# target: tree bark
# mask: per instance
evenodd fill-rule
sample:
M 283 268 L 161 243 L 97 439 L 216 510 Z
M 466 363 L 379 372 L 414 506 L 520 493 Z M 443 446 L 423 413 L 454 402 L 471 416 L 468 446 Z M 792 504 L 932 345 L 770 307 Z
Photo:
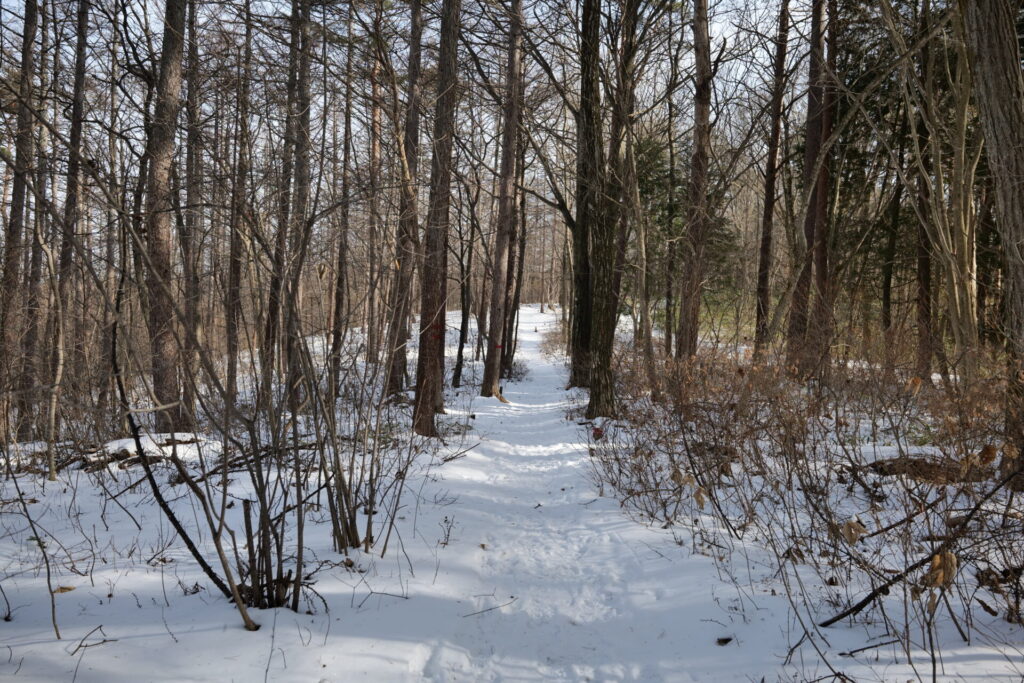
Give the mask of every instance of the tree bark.
M 149 297 L 149 328 L 152 363 L 153 394 L 157 404 L 156 415 L 157 430 L 163 432 L 186 430 L 191 426 L 190 417 L 183 409 L 180 385 L 181 350 L 175 332 L 176 317 L 173 290 L 174 275 L 172 257 L 172 168 L 174 161 L 175 134 L 181 96 L 186 0 L 166 0 L 159 78 L 155 93 L 154 113 L 150 126 L 147 154 L 149 161 L 146 208 L 148 252 L 147 286 Z
M 961 0 L 960 4 L 974 77 L 973 82 L 995 184 L 998 227 L 1005 255 L 1006 275 L 1005 311 L 1008 358 L 1008 385 L 1006 401 L 1006 437 L 1014 452 L 1005 454 L 1004 463 L 1020 472 L 1024 447 L 1024 187 L 1020 184 L 1024 174 L 1024 76 L 1021 69 L 1021 57 L 1016 28 L 1017 6 L 1007 0 Z M 1024 477 L 1018 475 L 1013 482 L 1014 489 L 1024 488 Z
M 35 75 L 35 40 L 38 24 L 38 4 L 36 0 L 26 0 L 24 7 L 20 75 L 16 120 L 14 173 L 12 182 L 10 212 L 5 233 L 3 273 L 0 289 L 0 342 L 3 354 L 0 359 L 4 372 L 2 387 L 7 390 L 13 389 L 13 373 L 16 361 L 20 356 L 18 349 L 20 326 L 15 316 L 16 305 L 20 300 L 21 268 L 28 182 L 33 153 L 33 82 Z M 4 408 L 6 432 L 10 430 L 11 412 Z
M 577 114 L 576 213 L 572 234 L 573 307 L 571 319 L 570 344 L 571 365 L 570 386 L 587 387 L 591 381 L 592 328 L 593 304 L 591 285 L 592 278 L 590 257 L 591 233 L 600 219 L 603 191 L 604 158 L 600 100 L 600 33 L 601 15 L 600 0 L 582 0 L 582 28 L 580 54 L 580 102 Z
M 771 286 L 770 279 L 773 262 L 773 239 L 778 169 L 778 156 L 781 131 L 783 100 L 786 82 L 786 61 L 789 26 L 789 0 L 782 0 L 780 10 L 773 69 L 773 87 L 770 106 L 770 132 L 765 162 L 764 201 L 762 216 L 756 291 L 755 358 L 760 358 L 769 342 Z
M 434 415 L 443 408 L 443 372 L 447 279 L 447 246 L 451 185 L 454 120 L 458 94 L 457 51 L 461 5 L 460 0 L 444 0 L 441 20 L 437 94 L 434 122 L 430 189 L 427 220 L 425 231 L 421 291 L 419 350 L 413 424 L 416 433 L 425 436 L 438 436 Z
M 590 285 L 593 292 L 592 353 L 590 396 L 586 414 L 589 419 L 600 417 L 614 417 L 617 411 L 612 365 L 615 333 L 618 317 L 618 303 L 615 288 L 615 275 L 619 253 L 617 238 L 624 215 L 623 205 L 628 202 L 626 180 L 635 96 L 636 60 L 637 46 L 636 37 L 641 5 L 640 0 L 625 0 L 622 10 L 619 43 L 616 56 L 616 80 L 612 110 L 609 159 L 603 186 L 605 190 L 600 216 L 592 224 L 592 277 Z
M 694 102 L 694 133 L 689 186 L 690 213 L 683 255 L 685 270 L 680 299 L 680 316 L 677 335 L 676 357 L 681 359 L 693 357 L 697 351 L 701 301 L 705 276 L 704 256 L 710 224 L 708 201 L 708 178 L 710 151 L 710 116 L 712 92 L 712 72 L 708 26 L 708 0 L 695 0 L 693 22 L 696 75 Z
M 231 195 L 228 278 L 226 290 L 225 311 L 225 329 L 227 349 L 227 377 L 226 381 L 227 401 L 226 424 L 229 428 L 236 406 L 239 344 L 239 320 L 242 308 L 241 281 L 243 262 L 242 245 L 242 231 L 250 226 L 247 197 L 247 186 L 251 157 L 251 137 L 249 120 L 250 102 L 250 85 L 252 69 L 252 17 L 250 0 L 244 0 L 244 44 L 237 99 L 238 116 L 237 133 L 237 155 Z
M 386 395 L 393 396 L 403 391 L 407 372 L 407 337 L 413 273 L 417 252 L 419 225 L 416 185 L 418 172 L 419 140 L 421 49 L 423 22 L 421 0 L 411 0 L 410 39 L 407 79 L 407 102 L 402 145 L 400 153 L 403 157 L 403 187 L 400 198 L 396 278 L 392 291 L 387 346 L 389 361 Z
M 509 244 L 517 221 L 515 184 L 519 135 L 520 103 L 522 88 L 521 42 L 522 38 L 522 0 L 513 0 L 510 15 L 510 26 L 506 69 L 505 100 L 503 107 L 502 150 L 498 195 L 498 209 L 492 275 L 488 333 L 481 396 L 502 398 L 500 390 L 501 362 L 505 341 Z
M 824 223 L 827 197 L 823 196 L 825 164 L 819 162 L 824 140 L 823 129 L 825 110 L 825 0 L 813 0 L 810 36 L 810 60 L 806 132 L 805 136 L 804 177 L 805 207 L 803 233 L 803 253 L 797 255 L 802 261 L 792 300 L 787 337 L 787 363 L 802 373 L 806 371 L 809 364 L 809 351 L 807 347 L 807 336 L 812 283 L 815 259 L 815 247 L 819 231 Z

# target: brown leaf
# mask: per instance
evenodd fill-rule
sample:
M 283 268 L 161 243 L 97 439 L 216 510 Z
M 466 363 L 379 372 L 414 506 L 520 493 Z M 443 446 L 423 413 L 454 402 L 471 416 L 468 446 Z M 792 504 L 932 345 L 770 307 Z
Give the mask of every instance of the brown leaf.
M 998 451 L 998 450 L 993 444 L 987 444 L 982 448 L 977 457 L 980 463 L 986 466 L 991 464 L 995 461 Z
M 849 545 L 855 545 L 863 536 L 867 535 L 868 531 L 859 520 L 849 520 L 842 525 L 841 532 L 843 537 Z
M 946 588 L 951 584 L 955 576 L 958 566 L 958 561 L 955 555 L 948 551 L 944 551 L 933 555 L 928 571 L 922 579 L 923 584 L 929 587 L 941 587 Z

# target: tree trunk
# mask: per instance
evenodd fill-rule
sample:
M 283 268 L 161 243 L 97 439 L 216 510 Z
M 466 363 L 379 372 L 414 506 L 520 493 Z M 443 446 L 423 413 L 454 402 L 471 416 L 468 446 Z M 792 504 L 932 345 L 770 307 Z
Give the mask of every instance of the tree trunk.
M 423 22 L 421 0 L 411 0 L 409 57 L 407 75 L 408 83 L 406 111 L 403 134 L 403 143 L 400 153 L 403 158 L 403 187 L 400 198 L 396 278 L 392 291 L 387 346 L 389 357 L 386 394 L 393 397 L 403 391 L 407 372 L 407 351 L 408 323 L 414 265 L 416 260 L 419 228 L 416 186 L 418 172 L 421 48 Z
M 588 387 L 591 381 L 592 327 L 593 308 L 590 251 L 591 233 L 601 219 L 604 165 L 600 97 L 600 36 L 601 14 L 600 0 L 582 0 L 582 30 L 580 52 L 580 102 L 577 114 L 576 211 L 572 245 L 573 299 L 570 338 L 570 353 L 571 357 L 570 386 Z
M 337 400 L 340 390 L 341 355 L 347 325 L 348 311 L 348 238 L 351 200 L 350 191 L 350 152 L 352 140 L 352 100 L 353 54 L 352 9 L 350 8 L 346 24 L 347 42 L 344 72 L 345 76 L 345 95 L 344 102 L 341 175 L 340 184 L 339 235 L 335 277 L 333 293 L 331 340 L 329 368 L 331 394 L 331 398 Z
M 787 338 L 787 363 L 801 373 L 806 372 L 809 364 L 809 351 L 807 347 L 807 336 L 816 243 L 819 229 L 823 226 L 828 197 L 823 196 L 822 174 L 827 173 L 824 162 L 818 167 L 824 140 L 823 127 L 825 112 L 825 0 L 813 0 L 811 29 L 809 38 L 811 51 L 810 58 L 807 115 L 804 162 L 804 180 L 805 205 L 803 233 L 803 253 L 798 255 L 802 262 L 792 300 Z
M 198 362 L 200 321 L 199 316 L 200 295 L 199 282 L 198 235 L 201 228 L 202 174 L 201 128 L 199 106 L 199 57 L 196 18 L 198 0 L 188 0 L 187 21 L 188 37 L 186 83 L 187 90 L 185 102 L 187 125 L 185 183 L 186 199 L 183 228 L 180 233 L 184 283 L 184 312 L 185 318 L 184 351 L 182 363 L 184 374 L 183 401 L 185 414 L 192 414 L 195 406 L 195 374 Z
M 831 191 L 830 153 L 825 146 L 833 132 L 833 118 L 837 89 L 835 81 L 836 65 L 836 43 L 837 23 L 836 0 L 829 0 L 829 17 L 826 34 L 827 52 L 827 69 L 822 72 L 823 86 L 823 108 L 821 126 L 821 146 L 815 163 L 819 165 L 815 202 L 816 225 L 814 232 L 814 305 L 806 341 L 807 353 L 805 357 L 808 372 L 815 368 L 820 372 L 827 372 L 834 329 L 830 257 L 830 223 L 829 206 Z
M 38 22 L 38 4 L 36 0 L 26 0 L 24 8 L 21 55 L 20 79 L 16 119 L 14 172 L 11 193 L 10 214 L 8 219 L 4 245 L 3 275 L 0 284 L 0 342 L 3 346 L 0 361 L 4 370 L 0 387 L 7 392 L 13 388 L 13 375 L 16 360 L 21 356 L 18 350 L 20 324 L 15 316 L 16 304 L 20 301 L 21 263 L 24 256 L 22 247 L 26 209 L 26 197 L 33 152 L 33 83 L 35 75 L 35 58 L 34 45 Z M 5 431 L 9 431 L 11 412 L 4 407 Z
M 621 230 L 622 207 L 626 200 L 626 167 L 633 123 L 637 44 L 636 36 L 641 4 L 640 0 L 626 0 L 622 10 L 619 43 L 616 58 L 616 82 L 612 112 L 610 149 L 601 214 L 592 227 L 592 258 L 593 268 L 590 286 L 593 292 L 592 357 L 590 396 L 586 414 L 589 419 L 600 417 L 614 417 L 617 411 L 612 367 L 615 333 L 618 316 L 615 277 L 619 251 L 616 238 Z
M 147 149 L 149 161 L 146 208 L 149 267 L 147 277 L 149 300 L 149 328 L 152 364 L 153 392 L 157 404 L 156 417 L 157 430 L 163 432 L 186 430 L 191 426 L 190 416 L 183 410 L 179 376 L 181 352 L 175 332 L 174 275 L 172 259 L 172 166 L 174 162 L 175 130 L 180 107 L 186 0 L 167 0 L 166 5 L 159 77 L 155 93 L 156 98 Z
M 1024 175 L 1024 76 L 1021 69 L 1021 57 L 1016 28 L 1017 6 L 1008 0 L 961 0 L 960 7 L 964 22 L 974 78 L 973 82 L 995 184 L 998 227 L 1005 255 L 1006 273 L 1005 315 L 1008 352 L 1008 386 L 1006 402 L 1006 435 L 1014 453 L 1006 452 L 1004 460 L 1008 474 L 1020 471 L 1024 455 L 1024 189 L 1019 181 Z M 1018 475 L 1013 482 L 1015 489 L 1024 488 L 1024 477 Z
M 760 358 L 770 342 L 769 335 L 770 302 L 771 296 L 770 279 L 773 261 L 773 238 L 776 197 L 776 185 L 778 173 L 778 155 L 781 131 L 783 98 L 786 84 L 786 58 L 788 42 L 789 22 L 788 0 L 782 0 L 780 11 L 773 70 L 773 88 L 770 106 L 770 132 L 765 164 L 764 195 L 756 290 L 755 358 Z
M 697 351 L 701 301 L 705 274 L 704 256 L 710 221 L 708 201 L 708 177 L 710 150 L 710 116 L 712 92 L 712 72 L 708 26 L 708 0 L 695 0 L 693 22 L 696 75 L 694 102 L 694 134 L 689 186 L 690 210 L 687 239 L 684 243 L 685 272 L 680 299 L 680 315 L 677 337 L 676 357 L 683 359 L 693 357 Z
M 228 365 L 226 382 L 227 402 L 226 427 L 230 428 L 232 416 L 236 407 L 239 342 L 238 323 L 242 310 L 241 279 L 243 265 L 242 242 L 242 230 L 250 227 L 247 197 L 247 181 L 251 158 L 251 137 L 249 121 L 250 97 L 249 85 L 252 71 L 252 17 L 250 0 L 245 0 L 244 11 L 244 50 L 242 67 L 239 77 L 239 90 L 237 96 L 238 117 L 237 148 L 237 158 L 231 194 L 228 277 L 225 305 L 225 327 Z
M 460 0 L 444 0 L 441 19 L 437 92 L 433 136 L 430 193 L 424 240 L 424 253 L 422 273 L 418 364 L 413 426 L 416 433 L 425 436 L 438 436 L 434 415 L 443 408 L 443 377 L 447 276 L 447 246 L 451 185 L 454 118 L 457 101 L 457 49 L 460 25 Z
M 521 43 L 522 39 L 522 0 L 513 0 L 511 10 L 502 130 L 502 150 L 498 196 L 498 210 L 492 274 L 487 348 L 484 363 L 484 374 L 481 386 L 481 396 L 502 398 L 500 390 L 501 362 L 506 338 L 506 326 L 509 247 L 517 219 L 515 183 L 519 137 L 520 102 L 522 91 Z

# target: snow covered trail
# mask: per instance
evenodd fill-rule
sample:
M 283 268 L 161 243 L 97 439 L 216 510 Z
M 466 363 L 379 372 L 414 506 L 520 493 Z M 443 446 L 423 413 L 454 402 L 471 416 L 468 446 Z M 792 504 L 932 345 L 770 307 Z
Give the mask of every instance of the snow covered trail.
M 614 499 L 599 496 L 591 480 L 586 446 L 581 443 L 580 426 L 567 418 L 566 370 L 561 361 L 541 354 L 540 341 L 558 318 L 531 307 L 522 311 L 518 357 L 530 371 L 525 380 L 505 386 L 506 405 L 491 399 L 476 399 L 474 429 L 483 439 L 467 456 L 441 466 L 437 486 L 452 503 L 442 509 L 452 529 L 444 543 L 446 522 L 424 525 L 421 511 L 419 541 L 435 545 L 437 576 L 430 575 L 435 564 L 413 559 L 416 577 L 408 582 L 410 602 L 381 600 L 382 642 L 373 644 L 382 656 L 407 660 L 407 679 L 453 680 L 760 680 L 785 653 L 784 636 L 773 623 L 773 635 L 741 614 L 736 589 L 720 579 L 712 561 L 680 546 L 670 532 L 651 530 L 628 519 Z M 391 649 L 394 643 L 385 630 L 397 620 L 409 624 L 410 651 L 404 656 Z M 358 673 L 387 680 L 397 674 L 380 670 L 369 660 Z M 348 668 L 351 658 L 338 656 L 339 666 Z M 717 646 L 717 638 L 731 638 L 729 645 Z M 406 539 L 407 551 L 416 544 Z
M 0 677 L 12 680 L 143 681 L 711 681 L 776 680 L 793 635 L 784 599 L 747 583 L 742 590 L 720 576 L 714 561 L 691 550 L 690 538 L 630 521 L 613 497 L 602 497 L 593 485 L 582 427 L 566 416 L 571 407 L 563 362 L 540 352 L 542 336 L 556 324 L 557 316 L 528 306 L 521 313 L 519 359 L 529 370 L 524 381 L 506 384 L 507 405 L 492 399 L 468 399 L 477 387 L 468 385 L 445 421 L 459 422 L 458 405 L 474 414 L 465 444 L 474 446 L 467 454 L 412 475 L 386 556 L 353 554 L 359 571 L 327 566 L 317 574 L 314 588 L 324 600 L 307 615 L 283 609 L 253 613 L 263 627 L 256 633 L 243 631 L 230 603 L 200 587 L 206 581 L 183 551 L 166 564 L 145 560 L 173 537 L 157 509 L 136 508 L 142 532 L 125 522 L 110 531 L 109 552 L 135 546 L 139 560 L 106 562 L 107 547 L 99 547 L 101 563 L 82 576 L 64 575 L 56 583 L 75 589 L 55 596 L 64 641 L 53 640 L 44 576 L 16 573 L 5 585 L 16 619 L 0 626 Z M 331 548 L 327 523 L 308 526 L 308 562 L 340 560 Z M 83 479 L 76 495 L 51 489 L 42 505 L 63 506 L 62 496 L 77 495 L 83 511 L 103 500 Z M 11 568 L 27 549 L 7 548 L 5 564 Z M 102 546 L 102 526 L 83 516 L 81 527 L 97 529 Z

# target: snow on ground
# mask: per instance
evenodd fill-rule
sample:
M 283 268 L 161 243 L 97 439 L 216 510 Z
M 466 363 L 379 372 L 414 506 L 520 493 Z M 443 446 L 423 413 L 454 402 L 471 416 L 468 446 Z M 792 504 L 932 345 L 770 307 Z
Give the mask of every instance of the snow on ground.
M 101 516 L 101 497 L 80 473 L 76 488 L 65 483 L 31 491 L 33 515 L 51 525 L 50 552 L 74 559 L 79 575 L 62 569 L 52 584 L 75 589 L 54 595 L 63 641 L 54 640 L 37 543 L 6 501 L 0 511 L 17 530 L 0 539 L 0 583 L 13 610 L 13 621 L 0 624 L 0 677 L 15 681 L 255 681 L 662 681 L 807 680 L 830 673 L 809 648 L 799 649 L 788 667 L 782 663 L 801 633 L 779 588 L 755 567 L 735 582 L 721 575 L 713 559 L 693 552 L 690 534 L 646 527 L 628 518 L 617 501 L 594 490 L 581 426 L 566 417 L 572 407 L 562 360 L 541 354 L 540 338 L 556 324 L 557 316 L 529 306 L 521 313 L 519 358 L 530 372 L 523 382 L 506 384 L 507 405 L 491 399 L 469 399 L 472 386 L 454 399 L 450 420 L 472 412 L 468 454 L 409 476 L 405 506 L 386 556 L 354 554 L 357 571 L 345 569 L 331 550 L 327 524 L 315 526 L 308 544 L 316 559 L 339 563 L 321 570 L 314 588 L 325 600 L 306 615 L 280 609 L 253 613 L 262 628 L 254 634 L 243 630 L 231 605 L 212 591 L 153 506 L 134 505 L 144 494 L 128 493 L 119 499 L 139 522 L 140 530 L 112 502 Z M 975 649 L 945 652 L 952 671 L 964 680 L 988 678 L 1007 667 L 1000 651 Z M 866 680 L 906 680 L 916 675 L 905 665 L 871 671 L 870 653 L 861 660 L 843 659 L 847 675 Z M 844 648 L 863 645 L 864 634 L 837 628 L 831 658 Z M 63 547 L 56 520 L 71 511 L 64 530 L 80 539 Z M 13 489 L 7 482 L 0 497 L 10 499 Z

